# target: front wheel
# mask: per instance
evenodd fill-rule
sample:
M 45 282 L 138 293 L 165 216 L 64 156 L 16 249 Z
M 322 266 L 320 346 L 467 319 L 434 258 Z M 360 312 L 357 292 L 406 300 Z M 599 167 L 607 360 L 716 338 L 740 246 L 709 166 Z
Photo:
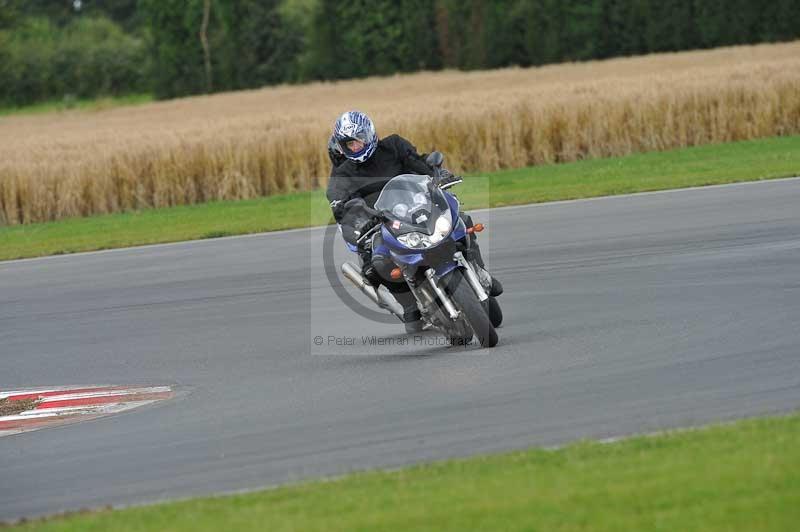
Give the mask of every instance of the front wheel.
M 482 347 L 494 347 L 498 341 L 498 336 L 487 313 L 472 288 L 459 269 L 454 269 L 446 278 L 445 285 L 448 293 L 455 304 L 463 314 L 465 318 Z
M 484 307 L 487 314 L 493 326 L 496 328 L 500 326 L 503 320 L 503 314 L 499 304 L 497 300 L 494 296 L 489 296 L 487 300 L 484 303 Z

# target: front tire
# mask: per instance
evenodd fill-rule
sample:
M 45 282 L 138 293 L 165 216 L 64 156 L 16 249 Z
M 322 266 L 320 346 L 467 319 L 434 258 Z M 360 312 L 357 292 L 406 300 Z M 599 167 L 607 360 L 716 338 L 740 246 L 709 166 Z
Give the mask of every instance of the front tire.
M 499 327 L 503 320 L 503 314 L 500 306 L 497 300 L 494 296 L 490 296 L 484 303 L 485 308 L 486 312 L 489 317 L 490 321 L 495 328 Z
M 460 310 L 482 347 L 494 347 L 498 341 L 498 336 L 486 311 L 460 270 L 455 268 L 446 278 L 445 286 L 448 293 L 453 301 Z

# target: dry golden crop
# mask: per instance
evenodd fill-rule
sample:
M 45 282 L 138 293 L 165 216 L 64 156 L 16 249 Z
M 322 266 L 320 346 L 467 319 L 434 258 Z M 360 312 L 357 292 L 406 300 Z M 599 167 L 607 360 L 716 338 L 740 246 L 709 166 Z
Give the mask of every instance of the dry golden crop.
M 190 98 L 115 109 L 0 118 L 0 224 L 28 223 L 69 217 L 225 199 L 238 199 L 325 186 L 330 167 L 325 147 L 333 121 L 343 111 L 354 108 L 370 113 L 381 135 L 396 131 L 412 140 L 422 152 L 437 149 L 445 152 L 449 166 L 458 171 L 490 170 L 778 135 L 800 134 L 800 41 L 792 43 L 738 47 L 523 69 L 513 68 L 493 71 L 425 73 L 363 80 L 281 87 Z

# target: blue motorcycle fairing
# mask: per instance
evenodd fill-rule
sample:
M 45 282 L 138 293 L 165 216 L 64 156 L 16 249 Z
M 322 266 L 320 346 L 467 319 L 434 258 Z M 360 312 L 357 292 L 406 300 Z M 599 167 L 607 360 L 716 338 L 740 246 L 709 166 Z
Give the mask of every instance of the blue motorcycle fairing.
M 459 214 L 459 202 L 455 197 L 442 190 L 446 198 L 452 220 L 457 220 L 454 228 L 448 237 L 454 240 L 461 240 L 466 234 L 466 228 Z M 389 247 L 393 251 L 399 254 L 416 254 L 433 248 L 425 248 L 415 249 L 409 248 L 404 245 L 387 229 L 386 225 L 382 225 L 381 231 L 384 241 Z
M 391 251 L 384 241 L 382 244 L 372 249 L 373 254 L 388 255 Z
M 413 266 L 417 265 L 422 262 L 423 258 L 423 254 L 398 254 L 391 250 L 390 254 L 392 259 L 398 264 Z
M 385 224 L 380 230 L 383 237 L 383 244 L 373 251 L 386 255 L 387 254 L 399 265 L 415 266 L 423 262 L 426 249 L 412 249 L 408 248 L 398 241 Z M 457 241 L 463 239 L 467 234 L 466 227 L 459 214 L 459 203 L 456 197 L 446 191 L 442 191 L 447 200 L 452 220 L 458 220 L 448 238 Z M 458 264 L 453 260 L 447 260 L 433 267 L 437 276 L 441 277 L 455 269 Z M 347 248 L 352 252 L 358 252 L 358 246 L 345 241 Z
M 452 238 L 457 241 L 462 239 L 466 237 L 467 233 L 465 224 L 463 220 L 459 218 L 458 222 L 455 229 L 454 229 L 452 234 Z
M 423 261 L 424 257 L 426 251 L 433 248 L 421 249 L 410 249 L 400 243 L 387 227 L 383 226 L 381 230 L 384 242 L 390 251 L 390 255 L 397 264 L 416 265 Z M 447 201 L 452 219 L 457 221 L 453 230 L 447 238 L 457 241 L 460 240 L 466 236 L 466 228 L 459 214 L 459 202 L 455 197 L 445 191 L 443 191 Z M 436 265 L 434 269 L 437 275 L 441 277 L 445 275 L 457 267 L 455 260 L 448 260 Z
M 460 205 L 456 197 L 444 190 L 443 192 L 449 205 L 452 219 L 457 221 L 451 235 L 454 240 L 462 240 L 467 234 L 465 225 L 459 214 Z
M 437 276 L 441 278 L 442 277 L 453 270 L 457 267 L 457 263 L 454 261 L 442 262 L 438 267 L 434 268 Z

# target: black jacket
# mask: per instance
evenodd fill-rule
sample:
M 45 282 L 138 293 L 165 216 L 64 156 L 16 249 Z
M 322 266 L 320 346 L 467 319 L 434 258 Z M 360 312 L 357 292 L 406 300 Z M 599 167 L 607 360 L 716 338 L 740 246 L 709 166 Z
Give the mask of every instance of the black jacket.
M 397 175 L 406 174 L 432 175 L 433 171 L 411 143 L 398 135 L 392 135 L 380 140 L 374 153 L 365 163 L 359 163 L 349 160 L 333 168 L 327 190 L 327 196 L 336 221 L 340 223 L 344 214 L 343 206 L 348 200 L 358 197 L 363 197 L 371 208 L 386 183 Z

